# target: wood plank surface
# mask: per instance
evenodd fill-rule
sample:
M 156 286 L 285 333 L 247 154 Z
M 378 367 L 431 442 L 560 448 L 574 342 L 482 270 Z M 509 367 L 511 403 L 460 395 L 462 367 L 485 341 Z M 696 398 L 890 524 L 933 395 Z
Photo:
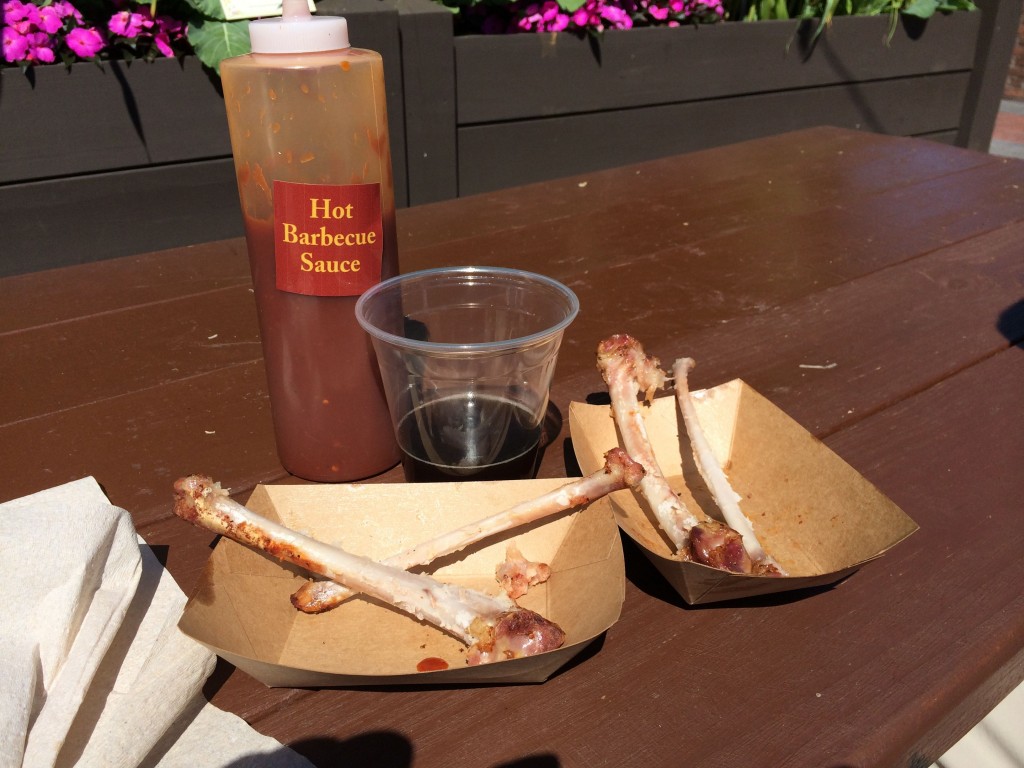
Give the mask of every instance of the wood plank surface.
M 459 207 L 442 204 L 417 207 L 400 212 L 398 223 L 403 258 L 411 252 L 416 264 L 443 263 L 441 253 L 420 255 L 418 249 L 442 243 L 462 249 L 465 261 L 487 256 L 487 247 L 476 245 L 476 238 L 500 232 L 512 247 L 521 246 L 525 234 L 540 224 L 573 226 L 580 213 L 594 220 L 601 215 L 611 223 L 646 200 L 644 238 L 657 237 L 664 229 L 691 237 L 771 220 L 777 213 L 776 205 L 785 204 L 785 210 L 839 202 L 855 195 L 864 200 L 881 190 L 910 185 L 977 166 L 999 163 L 1001 159 L 978 153 L 956 152 L 930 142 L 898 141 L 869 133 L 859 133 L 822 127 L 793 135 L 770 137 L 729 146 L 728 151 L 707 150 L 688 154 L 684 163 L 673 159 L 653 160 L 636 166 L 629 174 L 592 172 L 511 190 L 461 199 Z M 772 206 L 763 205 L 762 197 L 769 187 L 776 195 Z M 465 216 L 473 217 L 473 227 L 465 227 Z
M 626 599 L 620 620 L 582 656 L 541 686 L 332 690 L 269 689 L 222 661 L 204 691 L 213 700 L 321 765 L 736 766 L 928 765 L 1024 677 L 1024 565 L 1015 552 L 1024 530 L 1019 511 L 1024 425 L 1018 382 L 1024 377 L 1024 266 L 1024 164 L 935 144 L 822 128 L 627 168 L 405 210 L 399 216 L 402 269 L 471 262 L 523 267 L 561 278 L 579 294 L 582 312 L 566 333 L 551 396 L 555 412 L 605 391 L 593 361 L 596 342 L 611 332 L 632 332 L 665 361 L 686 353 L 697 359 L 693 387 L 741 377 L 816 435 L 904 509 L 922 529 L 835 587 L 700 607 L 686 606 L 631 542 L 626 541 Z M 170 516 L 170 483 L 183 473 L 208 471 L 243 499 L 257 482 L 293 482 L 277 463 L 243 242 L 230 241 L 0 280 L 0 353 L 4 398 L 0 410 L 0 499 L 12 498 L 86 474 L 95 476 L 113 502 L 131 510 L 138 530 L 187 593 L 195 586 L 214 538 Z M 576 471 L 567 424 L 547 446 L 540 475 L 561 476 Z M 372 480 L 399 482 L 397 468 Z

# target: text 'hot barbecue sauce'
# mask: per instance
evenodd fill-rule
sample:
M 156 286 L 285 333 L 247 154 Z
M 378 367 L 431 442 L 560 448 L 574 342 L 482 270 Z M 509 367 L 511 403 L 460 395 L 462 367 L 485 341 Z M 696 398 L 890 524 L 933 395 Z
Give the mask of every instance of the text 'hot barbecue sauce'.
M 349 481 L 373 475 L 396 464 L 399 457 L 371 344 L 354 317 L 354 303 L 364 290 L 397 272 L 393 177 L 389 149 L 382 61 L 378 53 L 349 47 L 345 18 L 311 16 L 305 0 L 285 0 L 282 18 L 250 22 L 252 53 L 222 61 L 221 75 L 260 326 L 278 453 L 283 466 L 294 475 L 317 481 Z

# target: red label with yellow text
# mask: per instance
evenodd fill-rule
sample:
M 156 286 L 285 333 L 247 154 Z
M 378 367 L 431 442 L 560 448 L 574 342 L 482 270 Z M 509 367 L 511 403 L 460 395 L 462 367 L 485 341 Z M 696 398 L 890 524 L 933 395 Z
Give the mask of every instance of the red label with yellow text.
M 276 283 L 278 289 L 294 293 L 321 296 L 357 296 L 380 281 L 383 246 L 383 233 L 380 184 L 324 185 L 274 181 L 274 208 Z

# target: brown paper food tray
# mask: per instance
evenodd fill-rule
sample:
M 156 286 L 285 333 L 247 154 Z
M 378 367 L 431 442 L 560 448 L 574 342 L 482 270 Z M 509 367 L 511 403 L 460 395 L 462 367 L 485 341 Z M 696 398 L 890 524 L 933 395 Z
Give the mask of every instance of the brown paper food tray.
M 611 495 L 611 503 L 621 529 L 634 540 L 688 604 L 699 604 L 835 583 L 916 531 L 918 526 L 865 478 L 787 415 L 739 379 L 712 388 L 693 392 L 698 417 L 718 461 L 723 465 L 761 544 L 790 575 L 781 578 L 731 574 L 700 564 L 678 560 L 640 495 L 624 489 Z M 658 398 L 641 410 L 662 472 L 687 505 L 720 519 L 720 515 L 698 472 L 674 396 Z M 570 404 L 569 419 L 575 454 L 584 474 L 602 466 L 604 452 L 622 443 L 609 407 L 574 402 Z
M 513 539 L 527 559 L 549 563 L 553 574 L 547 583 L 535 586 L 518 602 L 561 625 L 567 640 L 561 649 L 535 656 L 471 667 L 465 666 L 465 647 L 456 638 L 393 608 L 364 597 L 352 598 L 331 612 L 310 616 L 294 610 L 288 598 L 307 578 L 305 572 L 226 539 L 219 540 L 184 611 L 180 629 L 268 686 L 315 687 L 521 683 L 543 682 L 618 619 L 624 597 L 625 578 L 620 535 L 606 498 L 573 513 L 565 513 L 476 544 L 425 569 L 440 579 L 497 594 L 500 589 L 493 574 Z M 257 486 L 247 505 L 254 511 L 321 540 L 381 560 L 412 545 L 565 484 L 565 479 L 438 484 Z M 450 666 L 444 671 L 416 672 L 417 664 L 427 658 L 443 658 Z

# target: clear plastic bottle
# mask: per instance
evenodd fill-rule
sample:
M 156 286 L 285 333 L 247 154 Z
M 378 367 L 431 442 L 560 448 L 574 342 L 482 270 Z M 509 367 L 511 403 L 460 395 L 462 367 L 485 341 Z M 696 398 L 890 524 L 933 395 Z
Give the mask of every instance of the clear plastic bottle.
M 278 452 L 283 466 L 294 475 L 310 480 L 336 482 L 365 478 L 397 464 L 399 456 L 371 344 L 354 317 L 354 307 L 360 293 L 398 271 L 392 178 L 382 61 L 376 52 L 349 47 L 345 18 L 311 16 L 304 0 L 285 0 L 282 18 L 250 22 L 252 53 L 222 61 L 221 76 L 256 299 Z

